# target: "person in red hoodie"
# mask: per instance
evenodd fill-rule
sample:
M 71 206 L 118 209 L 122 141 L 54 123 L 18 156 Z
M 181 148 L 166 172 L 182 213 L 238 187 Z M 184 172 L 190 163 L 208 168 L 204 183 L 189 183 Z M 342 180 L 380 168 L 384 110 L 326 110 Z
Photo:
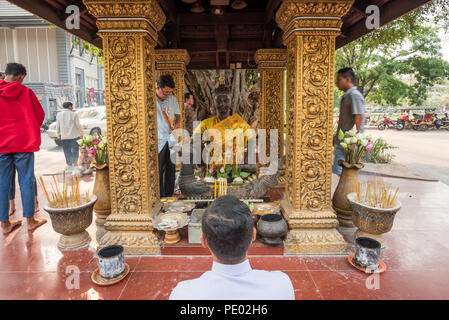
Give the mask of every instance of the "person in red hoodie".
M 9 191 L 14 165 L 18 173 L 23 209 L 23 215 L 27 220 L 28 230 L 33 230 L 44 224 L 47 220 L 34 218 L 35 206 L 34 198 L 35 194 L 34 159 L 34 152 L 39 151 L 41 142 L 40 126 L 42 125 L 45 115 L 41 105 L 33 91 L 22 84 L 26 74 L 26 69 L 23 65 L 15 63 L 8 63 L 5 72 L 5 80 L 0 80 L 0 203 L 0 218 L 3 234 L 7 234 L 21 225 L 23 221 L 9 221 Z

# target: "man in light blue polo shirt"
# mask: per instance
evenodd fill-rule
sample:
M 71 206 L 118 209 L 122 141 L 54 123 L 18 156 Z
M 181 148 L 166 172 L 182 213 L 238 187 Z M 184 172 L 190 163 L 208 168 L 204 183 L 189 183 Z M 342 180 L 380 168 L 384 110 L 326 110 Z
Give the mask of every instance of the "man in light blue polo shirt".
M 170 139 L 171 134 L 175 129 L 179 128 L 180 120 L 180 111 L 178 103 L 173 93 L 175 86 L 173 78 L 169 75 L 161 75 L 157 80 L 157 86 L 156 90 L 157 100 L 157 120 L 159 163 L 159 171 L 160 197 L 168 197 L 173 196 L 175 184 L 175 165 L 170 158 L 170 147 L 174 139 Z
M 356 77 L 354 71 L 350 68 L 345 68 L 338 71 L 337 83 L 337 87 L 341 90 L 345 92 L 342 98 L 341 103 L 337 133 L 337 135 L 340 129 L 344 132 L 352 129 L 356 124 L 357 132 L 363 132 L 364 130 L 363 122 L 365 111 L 365 100 L 363 96 L 357 88 L 356 83 Z M 339 160 L 345 160 L 343 150 L 340 145 L 336 136 L 334 136 L 334 141 L 335 149 L 334 160 L 332 168 L 332 172 L 340 176 L 342 172 L 342 167 L 338 163 Z

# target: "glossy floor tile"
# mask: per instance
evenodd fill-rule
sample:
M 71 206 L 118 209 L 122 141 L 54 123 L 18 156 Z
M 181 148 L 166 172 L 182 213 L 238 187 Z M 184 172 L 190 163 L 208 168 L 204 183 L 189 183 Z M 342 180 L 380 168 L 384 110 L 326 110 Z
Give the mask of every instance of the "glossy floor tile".
M 392 231 L 385 235 L 386 247 L 382 252 L 382 260 L 387 264 L 387 271 L 373 276 L 354 269 L 348 262 L 346 256 L 283 256 L 281 248 L 269 249 L 258 243 L 253 246 L 249 259 L 253 268 L 263 270 L 280 270 L 286 272 L 292 281 L 297 299 L 305 300 L 318 299 L 449 299 L 449 228 L 449 187 L 441 183 L 395 178 L 384 179 L 400 187 L 399 200 L 404 204 L 396 217 Z M 5 237 L 0 235 L 0 299 L 167 299 L 178 282 L 198 277 L 212 267 L 212 258 L 206 249 L 187 245 L 187 240 L 176 246 L 165 246 L 161 256 L 126 257 L 126 261 L 130 266 L 131 271 L 123 281 L 110 287 L 101 287 L 91 282 L 91 274 L 98 267 L 95 255 L 97 244 L 95 237 L 96 228 L 94 223 L 87 229 L 92 239 L 89 245 L 82 249 L 62 252 L 56 247 L 59 236 L 53 229 L 48 215 L 42 209 L 38 216 L 48 219 L 48 223 L 34 232 L 27 232 L 25 221 L 22 227 Z M 273 188 L 266 194 L 272 202 L 283 198 L 284 188 Z M 345 230 L 349 251 L 354 251 L 353 236 L 354 230 Z M 20 195 L 18 191 L 17 210 L 11 219 L 22 219 Z M 83 189 L 93 188 L 93 180 L 83 183 Z M 336 189 L 337 181 L 334 175 L 331 188 Z M 40 194 L 41 208 L 45 200 Z M 79 276 L 77 281 L 74 277 L 76 272 Z

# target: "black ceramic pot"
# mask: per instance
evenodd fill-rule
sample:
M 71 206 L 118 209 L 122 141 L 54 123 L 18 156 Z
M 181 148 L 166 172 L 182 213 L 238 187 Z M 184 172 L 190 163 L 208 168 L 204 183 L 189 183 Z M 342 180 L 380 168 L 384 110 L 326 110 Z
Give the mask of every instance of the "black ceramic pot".
M 287 224 L 281 215 L 277 214 L 265 214 L 267 215 L 262 215 L 257 223 L 257 229 L 260 241 L 261 241 L 265 244 L 270 245 L 281 245 L 283 242 L 282 238 L 287 234 L 288 228 Z

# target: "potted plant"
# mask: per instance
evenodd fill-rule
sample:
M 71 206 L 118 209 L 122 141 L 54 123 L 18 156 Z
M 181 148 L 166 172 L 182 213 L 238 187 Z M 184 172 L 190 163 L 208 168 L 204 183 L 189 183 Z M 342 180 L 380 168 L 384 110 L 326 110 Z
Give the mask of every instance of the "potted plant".
M 358 181 L 358 171 L 364 167 L 361 161 L 365 153 L 372 150 L 373 146 L 371 137 L 366 137 L 362 134 L 357 132 L 355 125 L 351 130 L 344 132 L 340 129 L 338 133 L 338 138 L 344 154 L 345 159 L 344 161 L 340 160 L 339 165 L 343 167 L 342 174 L 332 199 L 332 207 L 337 213 L 338 220 L 341 226 L 348 227 L 354 227 L 352 220 L 352 211 L 351 206 L 346 196 L 350 193 L 355 191 L 355 186 Z
M 96 235 L 97 240 L 100 240 L 102 236 L 106 233 L 104 226 L 106 219 L 111 212 L 110 184 L 109 179 L 108 152 L 107 137 L 100 135 L 84 135 L 82 139 L 78 140 L 79 148 L 85 148 L 93 157 L 93 162 L 92 166 L 96 171 L 94 187 L 93 193 L 97 198 L 94 208 L 96 215 L 97 234 Z
M 96 195 L 89 195 L 88 191 L 84 194 L 80 194 L 79 183 L 79 177 L 73 178 L 66 182 L 65 173 L 63 173 L 63 180 L 62 191 L 54 176 L 50 192 L 48 192 L 43 180 L 41 176 L 39 182 L 48 202 L 44 207 L 44 210 L 49 213 L 53 228 L 56 232 L 62 234 L 58 242 L 58 247 L 62 250 L 71 250 L 80 248 L 89 244 L 91 239 L 86 230 L 92 222 L 92 214 L 94 205 L 97 199 Z
M 355 238 L 366 237 L 374 239 L 381 243 L 383 249 L 385 246 L 385 241 L 383 235 L 391 230 L 396 213 L 400 210 L 401 204 L 397 199 L 399 187 L 394 192 L 390 185 L 384 184 L 382 179 L 378 184 L 375 176 L 372 183 L 368 182 L 362 187 L 358 181 L 356 184 L 356 191 L 346 195 L 352 207 L 352 218 L 353 222 L 358 229 L 355 234 Z

